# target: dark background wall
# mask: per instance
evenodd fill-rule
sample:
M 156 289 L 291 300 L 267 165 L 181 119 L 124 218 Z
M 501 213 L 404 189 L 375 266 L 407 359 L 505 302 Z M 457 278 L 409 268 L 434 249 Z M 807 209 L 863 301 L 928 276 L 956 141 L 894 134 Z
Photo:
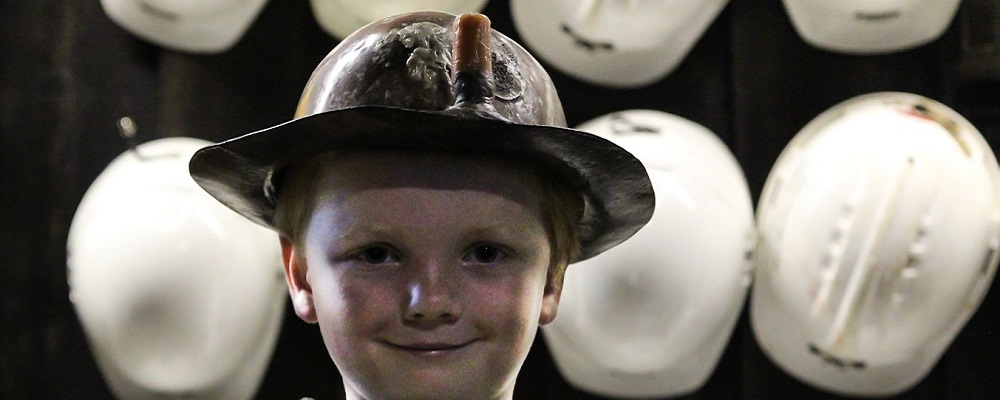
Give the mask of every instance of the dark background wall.
M 231 51 L 213 55 L 193 55 L 164 50 L 138 40 L 110 22 L 96 0 L 2 0 L 0 8 L 0 256 L 0 399 L 111 399 L 92 358 L 68 298 L 65 257 L 67 231 L 76 206 L 93 179 L 126 147 L 116 135 L 115 122 L 126 115 L 138 122 L 140 142 L 170 136 L 189 136 L 218 141 L 289 120 L 303 86 L 314 66 L 337 43 L 317 26 L 306 0 L 271 0 L 244 38 Z M 997 149 L 1000 144 L 1000 100 L 993 76 L 971 77 L 974 44 L 996 40 L 1000 4 L 995 0 L 965 0 L 958 17 L 941 39 L 912 50 L 881 56 L 848 56 L 813 49 L 797 37 L 779 0 L 733 0 L 677 70 L 654 85 L 634 90 L 612 90 L 584 84 L 550 69 L 562 97 L 570 126 L 618 109 L 656 108 L 708 126 L 728 143 L 742 164 L 755 199 L 778 152 L 807 121 L 833 105 L 852 96 L 877 91 L 908 91 L 937 99 L 967 116 Z M 995 283 L 987 299 L 930 375 L 900 399 L 996 399 L 1000 390 L 1000 290 Z M 289 310 L 272 363 L 258 394 L 258 399 L 343 398 L 342 386 L 315 327 L 300 322 Z M 707 385 L 689 399 L 838 399 L 794 381 L 766 358 L 754 342 L 745 312 L 717 369 Z M 514 397 L 520 399 L 597 399 L 569 387 L 555 369 L 542 340 L 537 341 L 524 367 Z M 492 0 L 485 10 L 495 28 L 520 41 L 510 19 L 508 0 Z M 984 72 L 1000 76 L 1000 60 L 989 61 Z

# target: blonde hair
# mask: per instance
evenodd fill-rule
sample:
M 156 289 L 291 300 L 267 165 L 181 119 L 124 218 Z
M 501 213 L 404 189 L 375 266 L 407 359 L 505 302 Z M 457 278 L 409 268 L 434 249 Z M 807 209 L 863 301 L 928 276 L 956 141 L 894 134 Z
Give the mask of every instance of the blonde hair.
M 551 250 L 550 257 L 548 285 L 553 289 L 561 287 L 565 271 L 569 264 L 578 258 L 581 250 L 579 241 L 580 227 L 584 206 L 582 192 L 576 190 L 563 180 L 557 179 L 557 175 L 533 163 L 528 163 L 533 166 L 531 170 L 537 178 L 536 183 L 539 196 L 539 205 Z M 304 247 L 303 235 L 316 204 L 316 189 L 325 161 L 339 153 L 328 152 L 308 158 L 284 168 L 277 177 L 278 192 L 275 219 L 275 226 L 279 233 L 289 239 L 298 247 Z

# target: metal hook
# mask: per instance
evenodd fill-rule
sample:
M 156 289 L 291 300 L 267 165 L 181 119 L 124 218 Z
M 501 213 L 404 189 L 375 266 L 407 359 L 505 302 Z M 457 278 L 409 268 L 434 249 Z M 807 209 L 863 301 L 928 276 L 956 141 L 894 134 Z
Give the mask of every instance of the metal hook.
M 650 133 L 654 134 L 661 133 L 659 129 L 653 126 L 641 125 L 629 120 L 621 114 L 614 114 L 610 119 L 610 127 L 613 133 L 617 135 L 628 134 L 645 134 Z
M 119 119 L 116 124 L 119 132 L 119 136 L 124 139 L 130 151 L 132 151 L 139 159 L 144 160 L 145 158 L 137 149 L 138 144 L 135 137 L 137 131 L 137 127 L 134 121 L 130 117 L 126 116 Z

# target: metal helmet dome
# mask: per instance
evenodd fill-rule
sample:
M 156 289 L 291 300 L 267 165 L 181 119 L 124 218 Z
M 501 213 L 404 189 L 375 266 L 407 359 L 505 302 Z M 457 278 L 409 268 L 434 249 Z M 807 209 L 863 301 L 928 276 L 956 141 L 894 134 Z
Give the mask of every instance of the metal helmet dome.
M 712 373 L 729 339 L 744 304 L 751 276 L 749 252 L 754 248 L 753 210 L 747 184 L 739 165 L 724 143 L 705 127 L 683 118 L 655 110 L 629 110 L 605 115 L 582 124 L 578 128 L 605 137 L 633 152 L 646 166 L 658 196 L 652 220 L 630 240 L 594 258 L 575 264 L 566 271 L 558 318 L 541 329 L 559 371 L 572 385 L 601 395 L 621 397 L 659 397 L 684 395 L 701 387 Z
M 981 302 L 995 274 L 1000 236 L 1000 168 L 990 147 L 970 123 L 945 105 L 924 97 L 905 93 L 875 93 L 851 99 L 828 109 L 803 128 L 785 148 L 768 176 L 758 207 L 759 246 L 756 253 L 756 272 L 750 309 L 753 332 L 766 355 L 789 374 L 820 388 L 847 395 L 882 396 L 903 392 L 921 380 L 935 364 Z
M 396 148 L 490 154 L 532 162 L 562 179 L 585 198 L 580 228 L 581 259 L 588 258 L 627 239 L 651 218 L 655 198 L 643 164 L 623 148 L 592 134 L 564 127 L 565 119 L 554 85 L 540 64 L 517 43 L 489 27 L 489 20 L 481 14 L 452 15 L 435 11 L 397 15 L 370 24 L 347 37 L 320 62 L 305 87 L 293 121 L 201 149 L 192 157 L 190 172 L 199 185 L 224 204 L 256 223 L 273 228 L 275 208 L 283 167 L 322 152 L 368 148 Z

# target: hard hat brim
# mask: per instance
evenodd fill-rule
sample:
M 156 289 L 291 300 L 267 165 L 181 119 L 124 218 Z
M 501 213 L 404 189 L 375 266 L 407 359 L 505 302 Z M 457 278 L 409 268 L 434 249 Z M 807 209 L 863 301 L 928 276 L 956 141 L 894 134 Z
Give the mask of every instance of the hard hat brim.
M 655 204 L 654 191 L 643 164 L 626 150 L 603 138 L 577 130 L 554 126 L 518 124 L 475 113 L 470 110 L 425 111 L 379 106 L 360 106 L 315 114 L 203 148 L 194 154 L 189 165 L 191 175 L 198 184 L 212 196 L 241 215 L 261 225 L 274 229 L 275 205 L 272 195 L 275 175 L 284 166 L 324 152 L 357 149 L 409 149 L 487 154 L 527 160 L 551 171 L 584 194 L 584 210 L 580 232 L 581 255 L 575 261 L 588 259 L 628 239 L 650 220 Z

